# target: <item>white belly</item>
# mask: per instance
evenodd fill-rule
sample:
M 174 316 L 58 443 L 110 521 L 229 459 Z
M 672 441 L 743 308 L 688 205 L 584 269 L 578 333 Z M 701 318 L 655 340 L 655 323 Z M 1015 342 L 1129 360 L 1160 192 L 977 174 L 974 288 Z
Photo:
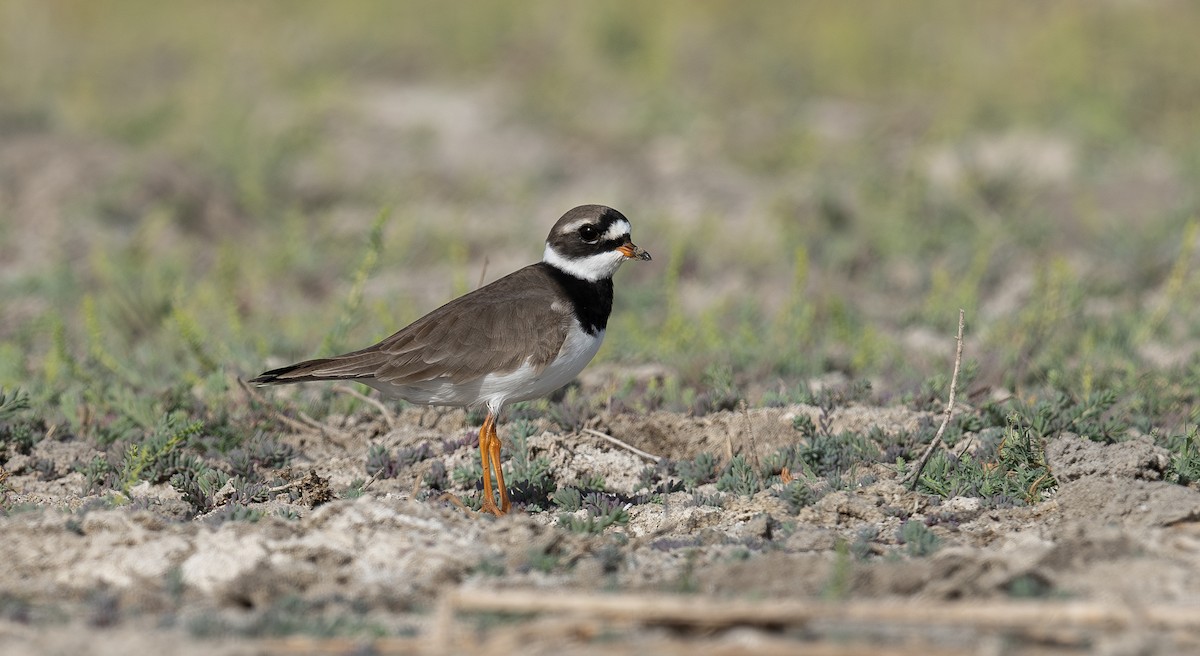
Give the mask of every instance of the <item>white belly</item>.
M 433 405 L 470 406 L 487 405 L 491 411 L 498 412 L 505 404 L 542 397 L 571 382 L 596 354 L 602 343 L 606 331 L 600 330 L 593 337 L 575 325 L 569 332 L 555 360 L 539 373 L 528 362 L 512 372 L 501 374 L 490 374 L 468 383 L 454 383 L 446 379 L 437 379 L 399 386 L 387 383 L 376 383 L 372 381 L 361 381 L 389 395 L 398 397 L 414 403 Z

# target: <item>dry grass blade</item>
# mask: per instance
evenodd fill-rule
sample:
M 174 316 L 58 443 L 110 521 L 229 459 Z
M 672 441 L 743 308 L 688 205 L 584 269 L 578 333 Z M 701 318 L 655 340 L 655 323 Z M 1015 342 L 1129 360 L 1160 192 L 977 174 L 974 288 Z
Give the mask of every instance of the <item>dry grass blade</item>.
M 947 406 L 944 412 L 942 421 L 934 437 L 918 461 L 916 466 L 910 474 L 907 482 L 910 490 L 915 490 L 921 474 L 933 453 L 941 444 L 944 433 L 952 416 L 955 405 L 956 392 L 962 357 L 965 316 L 965 311 L 960 308 L 956 340 L 957 344 Z
M 238 376 L 236 379 L 240 387 L 249 398 L 253 401 L 271 409 L 272 416 L 276 419 L 301 433 L 308 433 L 312 431 L 313 427 L 308 424 L 295 420 L 274 409 L 274 406 L 268 402 L 242 379 Z
M 304 412 L 297 410 L 300 420 L 311 428 L 317 430 L 322 436 L 330 438 L 337 437 L 336 442 L 343 444 L 353 436 L 350 433 L 341 429 L 334 427 L 319 421 L 311 417 Z
M 335 385 L 332 389 L 333 391 L 346 394 L 372 405 L 377 408 L 390 428 L 395 428 L 395 420 L 394 416 L 385 404 L 350 387 L 342 385 Z
M 629 444 L 618 439 L 596 430 L 588 428 L 583 428 L 582 432 L 605 440 L 611 443 L 652 462 L 658 462 L 660 458 L 654 455 L 639 449 Z

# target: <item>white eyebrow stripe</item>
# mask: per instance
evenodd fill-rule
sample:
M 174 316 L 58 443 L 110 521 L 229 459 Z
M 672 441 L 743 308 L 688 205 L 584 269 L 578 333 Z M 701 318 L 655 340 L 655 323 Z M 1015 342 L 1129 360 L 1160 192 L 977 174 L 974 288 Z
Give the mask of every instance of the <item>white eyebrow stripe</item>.
M 626 220 L 621 219 L 614 222 L 608 229 L 603 237 L 603 241 L 615 240 L 629 235 L 631 231 L 630 223 Z
M 559 234 L 567 234 L 576 230 L 582 226 L 591 222 L 591 219 L 583 218 L 564 225 L 558 230 Z

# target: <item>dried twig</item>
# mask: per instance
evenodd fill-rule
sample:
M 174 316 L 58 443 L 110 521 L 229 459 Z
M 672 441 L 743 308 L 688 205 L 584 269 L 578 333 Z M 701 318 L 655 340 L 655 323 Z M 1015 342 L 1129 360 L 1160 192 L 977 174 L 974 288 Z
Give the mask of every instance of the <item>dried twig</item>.
M 385 404 L 378 400 L 368 396 L 348 386 L 342 385 L 336 385 L 332 387 L 333 391 L 346 394 L 372 405 L 378 409 L 390 428 L 395 428 L 395 418 Z
M 351 437 L 350 433 L 339 428 L 321 422 L 311 417 L 301 410 L 296 410 L 299 417 L 300 421 L 319 432 L 324 436 L 329 437 L 336 435 L 338 440 L 343 442 Z
M 659 457 L 639 449 L 627 443 L 599 431 L 589 428 L 583 428 L 582 432 L 605 440 L 652 462 L 657 462 L 661 459 Z
M 941 423 L 934 437 L 918 461 L 907 482 L 910 490 L 915 490 L 923 470 L 933 453 L 942 443 L 943 435 L 952 416 L 955 404 L 956 391 L 963 350 L 963 338 L 965 315 L 965 311 L 960 309 L 956 340 L 957 344 L 948 401 Z
M 361 490 L 364 494 L 377 479 L 378 471 L 370 475 L 370 477 L 362 484 Z
M 314 428 L 308 424 L 295 420 L 277 411 L 273 411 L 272 413 L 276 419 L 289 426 L 300 433 L 310 433 Z
M 447 594 L 439 611 L 439 624 L 452 620 L 456 612 L 479 612 L 579 614 L 594 618 L 649 624 L 675 624 L 716 627 L 736 625 L 785 626 L 817 621 L 963 626 L 977 629 L 1028 630 L 1050 626 L 1120 630 L 1134 627 L 1200 631 L 1200 606 L 1179 604 L 1157 604 L 1133 606 L 1121 603 L 1078 601 L 996 601 L 983 604 L 968 602 L 924 602 L 918 605 L 902 601 L 866 600 L 831 602 L 812 600 L 732 601 L 664 595 L 645 595 L 552 593 L 545 590 L 490 590 L 485 594 L 460 589 Z
M 244 392 L 251 400 L 269 408 L 273 416 L 281 422 L 300 432 L 306 433 L 311 431 L 312 427 L 304 423 L 295 420 L 287 416 L 275 409 L 274 405 L 268 402 L 242 379 L 238 376 L 236 379 L 239 385 Z
M 239 376 L 235 376 L 236 381 L 247 397 L 254 401 L 264 405 L 270 405 L 256 390 L 251 387 Z
M 761 461 L 753 428 L 748 411 L 748 406 L 744 398 L 739 401 L 739 410 L 745 422 L 747 434 L 750 442 L 750 449 L 751 455 L 755 469 L 762 469 Z

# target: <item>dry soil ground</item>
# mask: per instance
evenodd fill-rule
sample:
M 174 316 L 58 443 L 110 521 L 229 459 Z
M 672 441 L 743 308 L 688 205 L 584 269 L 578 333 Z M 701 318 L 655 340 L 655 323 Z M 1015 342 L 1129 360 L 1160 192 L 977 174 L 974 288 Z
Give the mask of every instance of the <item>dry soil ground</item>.
M 135 487 L 130 504 L 115 509 L 84 496 L 81 473 L 44 477 L 31 467 L 38 458 L 53 460 L 58 473 L 95 454 L 87 446 L 50 439 L 8 462 L 15 501 L 39 507 L 0 518 L 5 563 L 0 576 L 0 654 L 461 652 L 465 653 L 680 652 L 701 646 L 724 653 L 787 653 L 803 645 L 823 653 L 1163 653 L 1200 649 L 1200 491 L 1160 481 L 1167 454 L 1145 440 L 1102 446 L 1066 433 L 1046 446 L 1059 487 L 1049 499 L 1030 507 L 991 510 L 972 497 L 944 500 L 906 490 L 894 472 L 880 466 L 875 482 L 855 490 L 832 492 L 795 514 L 769 489 L 748 499 L 726 494 L 724 507 L 700 504 L 686 491 L 628 509 L 629 523 L 590 536 L 560 527 L 558 512 L 518 512 L 499 518 L 464 511 L 424 494 L 412 497 L 426 466 L 439 458 L 449 469 L 478 457 L 469 444 L 374 483 L 358 498 L 339 497 L 363 473 L 369 445 L 408 446 L 470 435 L 462 412 L 440 418 L 407 408 L 390 428 L 378 415 L 341 420 L 328 431 L 287 436 L 301 455 L 285 475 L 304 491 L 294 503 L 282 492 L 259 521 L 215 521 L 215 517 L 179 521 L 182 499 L 169 485 Z M 796 438 L 791 419 L 816 408 L 793 406 L 692 417 L 670 414 L 600 416 L 593 427 L 656 455 L 682 459 L 699 453 L 763 455 Z M 541 423 L 529 442 L 532 453 L 547 457 L 559 482 L 602 475 L 611 491 L 633 493 L 645 460 L 592 435 L 556 433 Z M 911 429 L 921 416 L 901 408 L 849 407 L 834 412 L 834 430 Z M 904 519 L 923 520 L 942 541 L 931 555 L 912 556 L 897 536 Z M 296 632 L 336 637 L 271 638 Z

